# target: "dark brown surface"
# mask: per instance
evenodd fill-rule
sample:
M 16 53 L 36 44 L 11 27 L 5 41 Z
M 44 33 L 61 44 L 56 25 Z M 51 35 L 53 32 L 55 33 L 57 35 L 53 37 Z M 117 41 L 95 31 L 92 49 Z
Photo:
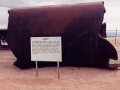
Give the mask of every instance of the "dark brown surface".
M 82 66 L 103 67 L 107 67 L 110 58 L 115 60 L 119 57 L 117 57 L 117 53 L 114 47 L 106 40 L 102 38 L 99 34 L 100 29 L 103 21 L 103 17 L 105 12 L 105 9 L 102 2 L 97 2 L 99 3 L 92 3 L 80 4 L 70 5 L 50 6 L 37 7 L 33 8 L 13 9 L 9 11 L 9 20 L 8 29 L 7 40 L 10 47 L 15 56 L 16 56 L 17 60 L 14 64 L 16 66 L 22 68 L 28 68 L 32 66 L 33 62 L 31 62 L 30 43 L 30 37 L 52 36 L 61 36 L 62 38 L 62 51 L 63 60 L 61 64 L 61 66 Z M 52 66 L 57 64 L 55 63 L 46 63 L 42 62 L 44 63 L 40 63 L 40 66 Z

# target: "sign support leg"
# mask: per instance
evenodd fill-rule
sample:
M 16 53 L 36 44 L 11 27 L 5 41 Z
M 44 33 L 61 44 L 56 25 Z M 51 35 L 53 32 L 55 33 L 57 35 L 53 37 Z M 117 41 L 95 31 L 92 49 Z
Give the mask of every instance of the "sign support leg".
M 57 63 L 58 75 L 58 80 L 60 78 L 60 74 L 59 67 L 59 61 L 57 59 Z
M 36 76 L 38 76 L 38 68 L 37 59 L 36 62 Z

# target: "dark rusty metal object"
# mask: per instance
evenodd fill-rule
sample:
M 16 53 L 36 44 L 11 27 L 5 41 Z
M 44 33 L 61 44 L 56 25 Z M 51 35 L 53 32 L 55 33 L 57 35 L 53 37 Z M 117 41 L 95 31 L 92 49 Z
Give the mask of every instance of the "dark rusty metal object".
M 101 37 L 106 38 L 107 37 L 106 32 L 106 23 L 103 23 L 101 26 L 99 33 Z
M 8 29 L 7 40 L 10 47 L 14 55 L 16 56 L 17 60 L 14 64 L 16 66 L 22 68 L 28 68 L 34 65 L 34 62 L 31 62 L 30 41 L 30 37 L 52 36 L 61 36 L 62 38 L 62 53 L 63 59 L 62 63 L 59 64 L 62 66 L 81 66 L 104 67 L 108 67 L 109 62 L 109 58 L 117 60 L 117 53 L 114 47 L 106 40 L 101 37 L 102 35 L 105 36 L 101 33 L 99 34 L 102 25 L 104 13 L 105 13 L 105 9 L 103 4 L 102 2 L 98 2 L 96 3 L 89 3 L 81 4 L 67 5 L 49 6 L 45 6 L 30 8 L 15 9 L 9 10 L 9 20 Z M 52 66 L 57 64 L 55 63 L 54 63 L 40 62 L 39 65 L 42 66 Z

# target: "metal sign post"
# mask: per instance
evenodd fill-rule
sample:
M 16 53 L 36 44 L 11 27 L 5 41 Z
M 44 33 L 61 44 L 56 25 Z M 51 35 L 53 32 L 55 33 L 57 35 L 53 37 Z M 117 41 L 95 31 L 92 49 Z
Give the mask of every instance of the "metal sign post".
M 115 43 L 116 45 L 116 41 L 117 33 L 117 29 L 116 27 L 115 39 Z
M 59 66 L 59 61 L 57 59 L 57 63 L 58 75 L 58 79 L 60 79 L 60 75 Z
M 38 76 L 38 68 L 37 59 L 36 62 L 36 76 Z

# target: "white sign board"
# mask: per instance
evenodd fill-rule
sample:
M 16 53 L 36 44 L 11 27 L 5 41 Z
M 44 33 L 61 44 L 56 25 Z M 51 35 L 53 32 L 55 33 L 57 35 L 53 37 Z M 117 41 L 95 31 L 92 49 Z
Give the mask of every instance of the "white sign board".
M 62 54 L 61 43 L 61 37 L 31 37 L 31 61 L 56 61 L 54 62 L 58 61 L 61 62 L 62 60 L 62 56 L 61 52 Z

